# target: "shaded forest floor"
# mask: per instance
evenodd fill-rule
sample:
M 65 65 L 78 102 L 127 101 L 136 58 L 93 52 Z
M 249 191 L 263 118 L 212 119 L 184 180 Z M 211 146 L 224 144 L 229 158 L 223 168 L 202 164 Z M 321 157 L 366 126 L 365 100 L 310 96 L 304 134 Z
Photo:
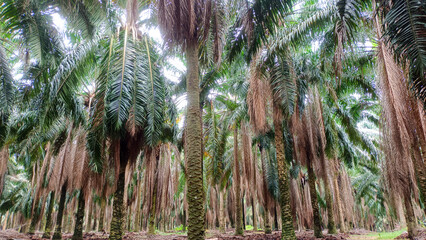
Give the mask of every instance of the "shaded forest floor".
M 388 239 L 406 239 L 407 233 L 403 230 L 394 232 L 382 233 L 372 232 L 362 229 L 353 230 L 348 233 L 342 234 L 328 235 L 324 231 L 324 240 L 365 240 Z M 280 231 L 275 231 L 271 234 L 264 235 L 262 232 L 246 231 L 244 236 L 234 236 L 231 228 L 225 234 L 221 234 L 216 230 L 207 230 L 206 235 L 206 239 L 216 240 L 259 240 L 263 239 L 268 240 L 280 240 Z M 156 235 L 150 236 L 145 232 L 128 232 L 124 237 L 124 239 L 133 240 L 143 239 L 162 240 L 186 239 L 186 233 L 178 232 L 159 232 Z M 37 231 L 35 235 L 24 234 L 12 229 L 0 231 L 0 239 L 23 239 L 27 240 L 34 239 L 41 240 L 42 233 Z M 91 240 L 99 240 L 108 239 L 108 234 L 100 232 L 90 232 L 84 234 L 84 239 Z M 313 231 L 301 231 L 296 233 L 298 240 L 312 240 L 316 239 L 313 235 Z M 417 240 L 426 240 L 426 229 L 421 229 Z M 71 239 L 72 235 L 71 233 L 63 233 L 63 239 Z

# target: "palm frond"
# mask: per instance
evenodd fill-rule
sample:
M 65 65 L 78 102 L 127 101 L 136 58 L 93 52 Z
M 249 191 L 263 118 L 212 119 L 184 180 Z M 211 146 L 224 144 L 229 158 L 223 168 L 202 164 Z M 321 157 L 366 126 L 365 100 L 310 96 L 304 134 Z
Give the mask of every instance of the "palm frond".
M 388 2 L 390 8 L 385 16 L 384 27 L 385 30 L 384 35 L 388 44 L 390 44 L 394 51 L 394 56 L 404 65 L 408 63 L 409 69 L 410 82 L 418 97 L 425 103 L 426 99 L 426 38 L 425 34 L 426 24 L 426 8 L 424 2 L 415 0 L 392 0 Z

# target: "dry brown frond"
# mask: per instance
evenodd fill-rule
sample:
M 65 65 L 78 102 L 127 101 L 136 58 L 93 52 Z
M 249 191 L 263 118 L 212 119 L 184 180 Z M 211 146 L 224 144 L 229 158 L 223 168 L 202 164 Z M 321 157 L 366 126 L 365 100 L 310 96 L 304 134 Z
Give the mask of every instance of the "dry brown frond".
M 270 98 L 271 94 L 271 90 L 262 73 L 260 67 L 257 62 L 257 59 L 259 59 L 259 55 L 256 55 L 250 64 L 249 77 L 249 89 L 247 95 L 247 99 L 248 111 L 250 119 L 250 122 L 256 134 L 262 134 L 266 133 L 269 128 L 267 121 L 267 103 Z
M 51 159 L 51 153 L 52 155 L 51 149 L 51 145 L 49 141 L 46 146 L 46 154 L 44 158 L 43 163 L 38 176 L 35 193 L 34 194 L 33 208 L 34 210 L 35 204 L 40 198 L 43 194 L 43 182 L 45 174 L 47 174 L 48 167 L 50 163 Z
M 206 39 L 202 36 L 205 36 L 209 30 L 209 19 L 211 15 L 211 5 L 210 1 L 196 0 L 159 0 L 157 5 L 158 9 L 158 21 L 165 40 L 166 44 L 174 46 L 181 45 L 185 48 L 187 44 L 191 43 L 192 44 L 197 43 L 200 39 L 200 43 Z
M 4 147 L 0 150 L 0 197 L 2 194 L 7 168 L 7 164 L 9 159 L 9 150 L 7 144 L 6 146 L 2 146 Z

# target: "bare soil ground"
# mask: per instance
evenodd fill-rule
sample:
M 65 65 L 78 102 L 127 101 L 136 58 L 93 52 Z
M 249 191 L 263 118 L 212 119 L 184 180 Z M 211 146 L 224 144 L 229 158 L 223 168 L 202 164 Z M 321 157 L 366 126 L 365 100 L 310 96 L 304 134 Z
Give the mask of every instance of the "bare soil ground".
M 271 234 L 265 234 L 261 232 L 245 231 L 244 236 L 234 236 L 232 228 L 224 234 L 220 234 L 218 230 L 208 230 L 206 233 L 206 238 L 213 240 L 263 240 L 261 239 L 269 240 L 279 240 L 281 232 L 275 231 Z M 130 232 L 125 234 L 124 239 L 133 240 L 145 239 L 156 240 L 173 240 L 186 239 L 186 234 L 173 232 L 167 233 L 160 233 L 156 235 L 150 236 L 145 232 Z M 4 240 L 15 239 L 21 239 L 28 240 L 32 239 L 37 240 L 41 240 L 42 232 L 37 232 L 33 235 L 21 233 L 15 230 L 9 229 L 10 230 L 0 231 L 0 239 Z M 108 234 L 100 232 L 90 232 L 84 234 L 84 239 L 91 240 L 102 240 L 108 238 Z M 301 231 L 296 233 L 298 240 L 312 240 L 316 239 L 313 235 L 313 231 Z M 344 234 L 329 235 L 325 234 L 323 240 L 345 240 L 350 235 Z M 71 239 L 72 235 L 71 233 L 63 233 L 63 239 Z
M 281 231 L 275 231 L 271 234 L 265 234 L 259 231 L 245 231 L 244 236 L 234 236 L 232 228 L 223 234 L 216 230 L 207 230 L 206 234 L 206 238 L 212 240 L 280 240 Z M 130 232 L 125 234 L 124 239 L 131 240 L 139 240 L 143 239 L 156 240 L 175 240 L 186 239 L 186 233 L 172 232 L 161 232 L 150 237 L 146 232 Z M 325 231 L 323 240 L 373 240 L 378 238 L 367 235 L 374 232 L 372 232 L 362 229 L 355 229 L 346 234 L 327 235 Z M 18 239 L 29 240 L 41 240 L 42 232 L 38 232 L 34 235 L 24 234 L 12 229 L 0 231 L 0 240 Z M 108 234 L 101 232 L 90 232 L 84 234 L 84 240 L 103 240 L 108 239 Z M 313 231 L 300 231 L 296 233 L 298 240 L 320 240 L 314 237 Z M 415 240 L 426 240 L 426 229 L 421 229 L 418 238 Z M 63 233 L 63 239 L 71 239 L 72 235 L 71 233 Z M 406 232 L 395 239 L 407 239 Z

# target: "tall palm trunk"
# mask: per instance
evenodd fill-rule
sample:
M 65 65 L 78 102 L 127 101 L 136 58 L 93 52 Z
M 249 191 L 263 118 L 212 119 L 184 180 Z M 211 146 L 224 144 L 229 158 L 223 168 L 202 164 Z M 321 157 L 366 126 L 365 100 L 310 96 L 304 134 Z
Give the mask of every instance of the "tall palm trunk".
M 148 234 L 153 235 L 155 234 L 155 222 L 156 208 L 157 194 L 158 180 L 159 176 L 158 175 L 159 171 L 158 166 L 159 168 L 159 157 L 160 155 L 155 152 L 156 156 L 155 157 L 156 161 L 154 173 L 154 179 L 153 194 L 150 208 L 149 225 L 148 230 Z M 155 151 L 157 150 L 152 150 Z
M 256 210 L 255 203 L 255 199 L 252 195 L 251 200 L 252 209 L 253 223 L 253 231 L 257 231 L 257 219 Z
M 330 184 L 328 180 L 326 181 L 328 182 L 324 181 L 325 194 L 327 211 L 328 224 L 327 226 L 328 230 L 328 234 L 333 234 L 337 233 L 337 231 L 335 225 L 333 210 L 332 194 L 331 193 Z M 327 175 L 326 177 L 325 175 L 325 179 L 328 179 Z
M 267 184 L 266 165 L 266 155 L 264 147 L 260 146 L 259 146 L 261 154 L 262 169 L 263 185 L 264 206 L 264 228 L 265 234 L 269 234 L 273 232 L 272 231 L 270 223 L 269 212 L 268 208 L 269 202 L 268 189 Z
M 7 229 L 7 227 L 8 223 L 9 211 L 7 211 L 5 217 L 5 218 L 2 229 L 3 231 Z M 49 237 L 50 239 L 50 236 Z
M 296 237 L 293 225 L 290 202 L 290 192 L 289 169 L 285 157 L 285 150 L 283 134 L 282 121 L 283 120 L 281 110 L 274 100 L 273 113 L 273 121 L 275 132 L 276 157 L 277 163 L 280 193 L 280 201 L 282 224 L 282 239 L 287 240 L 296 239 Z
M 204 227 L 204 197 L 202 169 L 201 134 L 202 128 L 200 120 L 201 115 L 200 106 L 200 97 L 198 55 L 198 46 L 196 38 L 187 41 L 186 58 L 188 67 L 187 70 L 187 99 L 188 103 L 186 120 L 187 124 L 186 134 L 187 150 L 185 152 L 187 156 L 188 188 L 188 210 L 189 214 L 188 225 L 188 239 L 193 240 L 204 239 L 205 232 Z
M 46 215 L 46 222 L 44 232 L 42 238 L 48 238 L 50 239 L 52 223 L 52 215 L 53 207 L 54 203 L 55 193 L 53 190 L 50 194 L 49 206 L 48 207 Z
M 340 231 L 341 233 L 345 233 L 346 231 L 344 219 L 342 204 L 341 205 L 340 191 L 338 183 L 338 174 L 339 176 L 338 170 L 336 170 L 333 175 L 333 181 L 335 193 L 336 201 L 338 208 L 338 214 L 340 227 Z M 336 164 L 336 168 L 335 166 L 334 169 L 338 169 L 337 167 L 338 163 L 338 159 L 337 158 L 334 160 L 334 164 Z
M 93 210 L 92 205 L 93 207 L 93 199 L 89 199 L 88 204 L 87 213 L 86 226 L 85 228 L 86 232 L 90 232 L 91 231 L 91 227 Z
M 311 156 L 308 156 L 308 164 L 307 162 L 308 168 L 308 179 L 310 191 L 311 203 L 313 211 L 314 219 L 314 234 L 316 238 L 321 238 L 322 236 L 321 226 L 321 222 L 318 203 L 316 190 L 315 181 L 316 183 L 316 178 L 315 174 L 313 170 L 312 161 L 311 157 L 312 157 L 312 153 Z
M 68 181 L 67 179 L 63 185 L 62 184 L 60 200 L 59 204 L 57 217 L 56 222 L 56 228 L 52 238 L 53 240 L 62 238 L 62 222 L 65 204 L 66 198 L 66 192 Z
M 324 170 L 323 177 L 325 191 L 326 205 L 327 211 L 328 224 L 327 226 L 329 235 L 330 234 L 334 234 L 337 232 L 336 230 L 333 212 L 333 205 L 332 194 L 331 194 L 329 178 L 328 173 L 329 169 L 327 165 L 325 154 L 325 153 L 322 147 L 320 148 L 321 154 L 321 161 L 323 172 Z
M 105 211 L 106 205 L 106 200 L 104 196 L 101 197 L 100 209 L 101 207 L 100 212 L 100 216 L 99 220 L 98 231 L 102 232 L 105 231 L 104 224 Z
M 39 221 L 41 213 L 40 212 L 39 205 L 39 201 L 38 199 L 34 200 L 36 201 L 33 206 L 33 214 L 31 220 L 30 226 L 29 229 L 28 234 L 32 234 L 31 235 L 35 233 L 35 228 L 37 224 Z
M 134 224 L 135 231 L 138 232 L 140 231 L 140 227 L 141 209 L 141 199 L 142 185 L 141 180 L 142 179 L 138 178 L 137 191 L 136 212 L 136 214 Z
M 85 206 L 84 191 L 82 188 L 80 191 L 79 199 L 78 197 L 78 203 L 76 216 L 75 223 L 74 233 L 72 237 L 73 240 L 78 240 L 83 239 L 83 223 L 85 210 Z
M 224 191 L 226 191 L 226 189 L 222 192 L 223 191 L 219 190 L 219 227 L 220 233 L 225 233 L 225 214 L 224 210 L 225 204 L 225 195 Z M 220 188 L 219 186 L 218 188 Z
M 241 185 L 240 187 L 241 182 L 240 169 L 239 163 L 240 161 L 239 157 L 238 142 L 238 129 L 237 125 L 235 125 L 234 132 L 234 172 L 233 172 L 235 188 L 235 196 L 236 194 L 235 207 L 236 210 L 235 219 L 236 226 L 235 231 L 235 235 L 243 235 L 242 217 L 242 213 L 241 194 Z
M 252 197 L 251 200 L 252 206 L 253 224 L 253 231 L 257 231 L 257 222 L 256 205 L 256 191 L 253 191 Z M 257 157 L 255 155 L 252 162 L 253 166 L 253 187 L 256 186 L 257 183 L 256 178 L 256 161 Z
M 111 223 L 111 231 L 109 239 L 112 240 L 121 240 L 123 235 L 124 209 L 124 198 L 125 176 L 125 166 L 121 166 L 123 167 L 120 167 L 120 171 L 117 182 L 117 188 L 114 194 L 113 209 L 113 215 Z
M 412 239 L 416 236 L 417 236 L 417 227 L 414 211 L 410 194 L 404 194 L 404 203 L 406 210 L 406 215 L 407 228 L 408 236 L 411 240 Z

